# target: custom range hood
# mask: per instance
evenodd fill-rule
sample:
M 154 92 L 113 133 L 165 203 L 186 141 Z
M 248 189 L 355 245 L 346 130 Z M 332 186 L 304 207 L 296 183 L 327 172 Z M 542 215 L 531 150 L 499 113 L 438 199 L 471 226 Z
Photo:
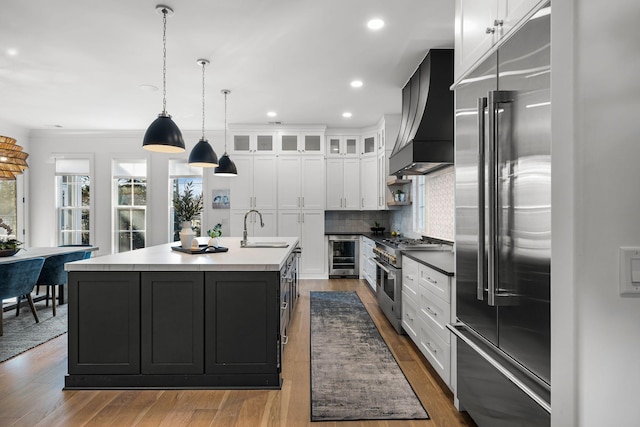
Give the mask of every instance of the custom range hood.
M 454 93 L 449 89 L 453 82 L 453 49 L 431 49 L 418 68 L 402 90 L 402 113 L 399 133 L 389 161 L 389 170 L 391 175 L 417 175 L 426 174 L 453 164 L 454 158 Z

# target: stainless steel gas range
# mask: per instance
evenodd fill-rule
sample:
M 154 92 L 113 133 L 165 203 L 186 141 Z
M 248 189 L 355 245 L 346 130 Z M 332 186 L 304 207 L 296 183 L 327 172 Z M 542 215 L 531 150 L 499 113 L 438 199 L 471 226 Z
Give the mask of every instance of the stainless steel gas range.
M 389 238 L 387 239 L 376 239 L 376 247 L 374 248 L 376 268 L 376 293 L 378 304 L 394 328 L 399 334 L 402 333 L 401 325 L 402 313 L 402 303 L 401 299 L 402 289 L 402 250 L 450 250 L 451 246 L 438 243 L 429 243 L 423 240 L 400 238 Z

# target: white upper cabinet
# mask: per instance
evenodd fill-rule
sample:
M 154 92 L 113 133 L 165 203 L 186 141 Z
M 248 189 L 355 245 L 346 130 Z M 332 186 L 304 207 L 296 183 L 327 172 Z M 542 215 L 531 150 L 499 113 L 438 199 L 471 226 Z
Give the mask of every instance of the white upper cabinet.
M 326 210 L 361 210 L 360 187 L 360 158 L 326 158 Z
M 324 195 L 325 173 L 324 165 L 325 159 L 320 156 L 282 155 L 277 159 L 278 169 L 278 208 L 295 210 L 298 209 L 324 209 L 325 203 Z
M 327 157 L 338 157 L 342 156 L 355 157 L 359 157 L 360 155 L 359 143 L 360 137 L 358 136 L 349 136 L 334 135 L 326 137 L 327 141 L 327 149 L 326 153 Z
M 365 134 L 362 139 L 362 145 L 361 154 L 364 158 L 364 156 L 375 156 L 378 152 L 378 145 L 376 139 L 376 134 Z
M 293 154 L 297 153 L 316 154 L 324 155 L 324 132 L 308 131 L 299 132 L 297 131 L 278 131 L 277 146 L 277 152 L 280 154 Z
M 547 0 L 455 0 L 455 75 L 454 80 L 458 79 L 473 67 L 476 62 L 515 27 L 526 15 Z
M 252 153 L 263 154 L 276 154 L 276 132 L 244 131 L 237 131 L 231 133 L 231 139 L 230 154 L 248 154 Z
M 366 157 L 361 160 L 361 204 L 360 209 L 365 210 L 377 210 L 379 201 L 378 192 L 379 192 L 378 169 L 378 158 L 374 156 L 375 157 Z
M 232 159 L 236 165 L 238 172 L 237 177 L 229 178 L 230 194 L 230 201 L 231 209 L 277 209 L 276 186 L 276 156 L 237 156 Z

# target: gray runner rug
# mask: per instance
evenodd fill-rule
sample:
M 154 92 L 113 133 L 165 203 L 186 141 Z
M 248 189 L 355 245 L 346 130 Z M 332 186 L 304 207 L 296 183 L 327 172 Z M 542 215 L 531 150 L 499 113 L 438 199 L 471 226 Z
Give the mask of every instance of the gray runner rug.
M 311 421 L 322 421 L 406 419 L 428 419 L 429 417 L 380 334 L 357 294 L 353 292 L 311 292 Z
M 17 318 L 13 309 L 3 313 L 3 336 L 0 336 L 0 362 L 3 362 L 26 351 L 50 340 L 67 332 L 67 312 L 68 304 L 60 305 L 56 307 L 56 316 L 52 317 L 52 306 L 45 307 L 45 301 L 36 302 L 36 310 L 41 321 L 37 324 L 25 300 L 21 306 L 20 314 Z

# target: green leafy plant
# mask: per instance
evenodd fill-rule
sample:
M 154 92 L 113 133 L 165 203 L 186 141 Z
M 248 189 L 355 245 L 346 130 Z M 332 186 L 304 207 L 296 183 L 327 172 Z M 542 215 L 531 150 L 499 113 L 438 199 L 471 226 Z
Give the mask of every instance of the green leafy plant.
M 374 226 L 375 228 L 379 228 L 380 226 L 379 222 L 375 221 L 374 222 Z
M 211 238 L 220 237 L 222 234 L 222 227 L 221 223 L 217 223 L 213 228 L 208 230 L 207 233 Z
M 173 205 L 175 213 L 179 221 L 191 221 L 203 211 L 203 198 L 202 194 L 195 196 L 193 189 L 193 182 L 186 183 L 182 194 L 177 194 L 173 200 Z
M 16 239 L 12 229 L 9 225 L 3 222 L 2 218 L 0 218 L 0 228 L 6 229 L 6 235 L 0 236 L 0 250 L 14 250 L 18 248 L 23 243 Z

